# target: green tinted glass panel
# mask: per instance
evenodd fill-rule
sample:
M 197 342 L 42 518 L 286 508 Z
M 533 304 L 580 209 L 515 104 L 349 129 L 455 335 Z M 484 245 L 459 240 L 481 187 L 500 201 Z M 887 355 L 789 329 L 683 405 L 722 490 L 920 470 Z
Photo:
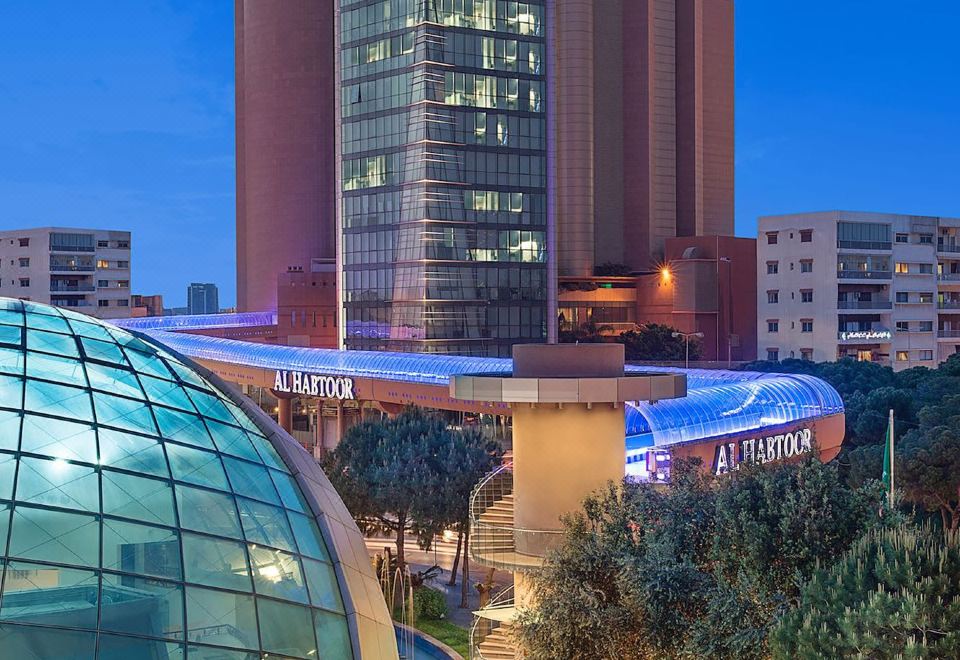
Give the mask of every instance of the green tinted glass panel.
M 92 388 L 103 390 L 110 393 L 137 399 L 143 399 L 144 395 L 141 389 L 134 372 L 125 370 L 115 367 L 92 362 L 87 362 L 86 367 L 89 383 Z
M 96 567 L 99 562 L 100 541 L 97 517 L 86 514 L 63 512 L 17 505 L 13 513 L 8 554 L 13 557 L 92 567 Z
M 228 490 L 227 480 L 218 455 L 213 453 L 170 443 L 165 444 L 172 474 L 175 479 L 195 484 Z
M 319 658 L 352 658 L 351 640 L 347 623 L 345 616 L 331 614 L 327 612 L 315 610 L 313 611 Z
M 21 621 L 30 623 L 55 621 L 61 624 L 81 628 L 97 628 L 99 587 L 98 575 L 95 571 L 16 561 L 7 564 L 0 610 L 0 619 L 11 621 Z
M 307 516 L 288 511 L 289 519 L 301 554 L 318 559 L 329 561 L 330 559 L 324 540 L 315 520 Z
M 344 611 L 334 568 L 329 564 L 305 558 L 302 562 L 312 605 L 341 613 Z
M 16 455 L 3 452 L 0 452 L 0 499 L 12 499 L 14 479 L 17 465 Z
M 20 349 L 0 347 L 0 373 L 20 376 L 24 375 L 25 361 L 24 353 Z M 4 326 L 0 326 L 0 342 L 2 342 L 2 333 Z
M 260 464 L 261 459 L 249 439 L 245 431 L 237 427 L 221 423 L 209 418 L 206 423 L 213 437 L 217 447 L 221 452 L 240 457 Z
M 183 606 L 183 588 L 178 584 L 154 579 L 104 573 L 102 590 L 103 598 L 100 627 L 104 630 L 129 634 L 176 639 L 182 639 L 184 635 Z
M 308 600 L 307 591 L 304 578 L 299 559 L 293 554 L 261 546 L 251 545 L 248 548 L 255 589 L 258 594 L 307 604 Z
M 251 580 L 245 546 L 239 542 L 193 534 L 184 532 L 183 537 L 183 547 L 185 570 L 185 577 L 187 581 L 205 585 L 244 591 L 251 591 Z
M 173 491 L 170 482 L 104 470 L 102 476 L 103 513 L 118 516 L 136 519 L 145 522 L 172 526 L 176 524 L 174 509 Z
M 60 660 L 94 660 L 97 634 L 93 632 L 85 632 L 26 626 L 11 624 L 0 624 L 0 647 L 6 656 L 18 660 L 49 660 L 53 658 Z
M 22 457 L 20 461 L 20 467 L 16 491 L 16 499 L 21 502 L 94 512 L 99 512 L 98 474 L 93 467 L 69 463 L 61 459 L 49 459 Z
M 180 523 L 183 528 L 239 539 L 243 537 L 233 497 L 227 494 L 178 484 L 176 488 L 177 502 L 180 514 Z
M 256 610 L 252 596 L 197 587 L 187 586 L 185 590 L 187 619 L 188 640 L 235 648 L 258 649 Z
M 303 658 L 316 657 L 316 642 L 313 629 L 311 611 L 305 607 L 261 598 L 257 598 L 257 606 L 263 650 L 270 652 L 281 653 Z
M 19 448 L 19 442 L 21 421 L 22 415 L 18 412 L 0 410 L 0 449 L 7 449 L 15 451 Z
M 29 377 L 55 381 L 75 385 L 86 385 L 86 380 L 82 363 L 77 359 L 57 356 L 34 352 L 29 352 L 26 357 L 26 375 Z
M 210 449 L 215 447 L 200 417 L 182 412 L 157 406 L 155 412 L 162 437 L 183 443 Z
M 34 412 L 60 416 L 77 421 L 93 421 L 93 416 L 90 395 L 86 390 L 57 384 L 31 380 L 27 380 L 25 396 L 25 409 Z
M 21 451 L 74 461 L 79 461 L 93 464 L 97 462 L 96 434 L 92 425 L 72 422 L 61 419 L 24 415 L 23 423 Z
M 98 431 L 101 459 L 103 465 L 119 468 L 141 473 L 165 477 L 169 476 L 169 472 L 161 443 L 157 439 L 144 437 L 100 427 Z
M 79 352 L 75 338 L 71 336 L 35 330 L 26 330 L 27 349 L 46 352 L 65 357 L 79 357 Z
M 103 528 L 103 569 L 108 570 L 120 571 L 173 579 L 181 579 L 180 556 L 178 534 L 172 530 L 129 522 L 109 519 L 104 519 L 102 524 Z
M 150 409 L 145 402 L 115 396 L 101 392 L 95 391 L 93 395 L 98 423 L 130 430 L 151 433 L 155 432 L 153 420 Z
M 293 535 L 283 509 L 255 501 L 242 498 L 237 498 L 241 522 L 246 537 L 251 543 L 263 544 L 286 550 L 296 550 Z
M 304 513 L 309 510 L 299 487 L 294 478 L 289 474 L 275 470 L 270 470 L 270 476 L 280 495 L 283 505 L 289 509 Z
M 87 358 L 118 364 L 125 365 L 126 361 L 120 347 L 115 343 L 102 341 L 83 337 L 79 339 Z
M 0 406 L 9 408 L 22 409 L 24 382 L 22 378 L 7 376 L 0 376 Z
M 281 504 L 280 499 L 265 467 L 230 457 L 226 456 L 222 458 L 232 487 L 235 492 L 273 504 Z

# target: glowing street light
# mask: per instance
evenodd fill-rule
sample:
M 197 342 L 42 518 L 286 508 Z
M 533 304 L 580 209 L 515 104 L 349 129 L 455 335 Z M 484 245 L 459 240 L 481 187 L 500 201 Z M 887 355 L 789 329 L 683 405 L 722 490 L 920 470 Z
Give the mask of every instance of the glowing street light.
M 685 341 L 686 350 L 685 359 L 685 368 L 689 370 L 689 344 L 690 338 L 704 338 L 704 332 L 682 333 L 684 332 L 672 332 L 672 338 L 683 338 Z

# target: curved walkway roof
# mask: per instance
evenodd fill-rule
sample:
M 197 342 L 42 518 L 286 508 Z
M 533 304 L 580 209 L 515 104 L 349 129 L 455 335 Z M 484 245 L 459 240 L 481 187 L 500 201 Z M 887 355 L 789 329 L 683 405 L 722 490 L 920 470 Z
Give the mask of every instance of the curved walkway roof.
M 687 374 L 688 397 L 679 399 L 628 404 L 626 414 L 628 447 L 663 446 L 716 437 L 816 418 L 843 412 L 843 404 L 837 392 L 825 382 L 811 376 L 777 374 L 743 371 L 688 369 L 657 367 L 656 371 Z M 270 324 L 274 322 L 273 314 L 254 313 L 129 319 L 114 321 L 120 326 L 145 332 L 175 350 L 190 357 L 271 370 L 300 370 L 318 374 L 345 375 L 441 386 L 448 384 L 450 376 L 461 374 L 503 373 L 512 371 L 512 359 L 365 351 L 348 351 L 282 346 L 187 334 L 182 331 Z M 650 367 L 627 367 L 628 372 L 651 371 Z

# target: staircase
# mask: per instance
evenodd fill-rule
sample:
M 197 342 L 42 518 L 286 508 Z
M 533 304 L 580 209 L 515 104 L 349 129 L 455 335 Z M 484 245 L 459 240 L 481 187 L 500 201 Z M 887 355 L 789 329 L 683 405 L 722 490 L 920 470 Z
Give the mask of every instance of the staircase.
M 512 625 L 504 623 L 489 633 L 477 647 L 479 657 L 483 660 L 513 660 L 517 657 L 510 637 Z
M 511 553 L 515 552 L 514 521 L 514 497 L 512 493 L 507 494 L 496 500 L 487 508 L 477 516 L 474 535 L 471 541 L 471 546 L 474 553 L 479 556 Z

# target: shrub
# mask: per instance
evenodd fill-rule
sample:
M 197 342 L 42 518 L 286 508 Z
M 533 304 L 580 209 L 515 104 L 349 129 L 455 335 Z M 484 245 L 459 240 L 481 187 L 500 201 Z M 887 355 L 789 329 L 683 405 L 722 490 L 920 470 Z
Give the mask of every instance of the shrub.
M 447 605 L 445 595 L 438 590 L 427 587 L 421 587 L 414 590 L 414 611 L 417 619 L 442 619 L 446 617 L 447 611 Z

